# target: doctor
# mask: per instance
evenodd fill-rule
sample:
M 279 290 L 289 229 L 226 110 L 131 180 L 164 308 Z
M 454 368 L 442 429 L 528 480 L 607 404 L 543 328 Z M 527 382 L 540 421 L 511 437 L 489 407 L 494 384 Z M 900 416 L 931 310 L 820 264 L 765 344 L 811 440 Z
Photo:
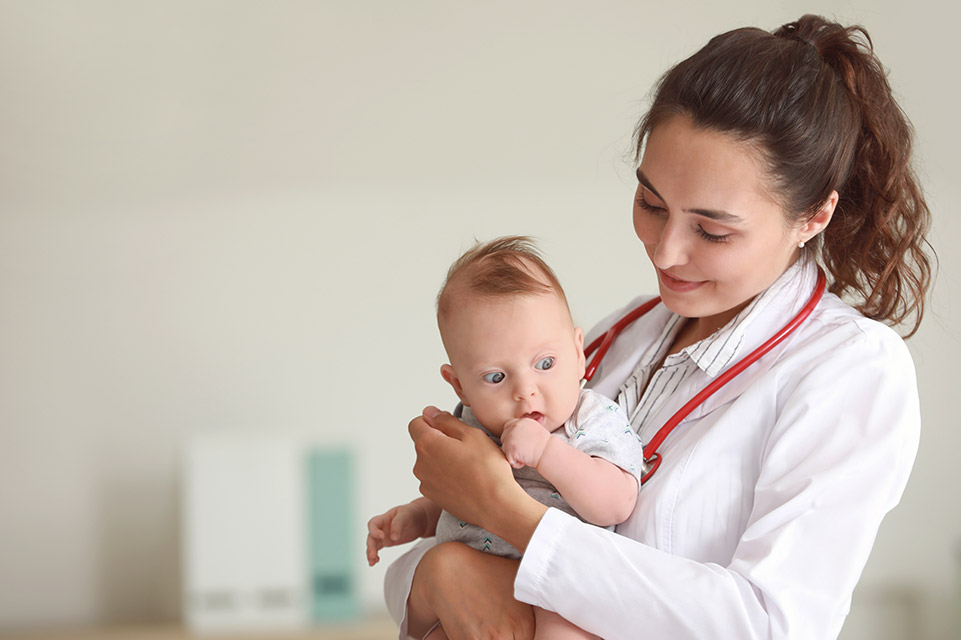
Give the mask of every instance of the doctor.
M 619 400 L 645 443 L 688 400 L 739 359 L 769 339 L 812 298 L 819 268 L 827 272 L 829 291 L 793 334 L 691 412 L 662 443 L 659 471 L 642 487 L 634 514 L 613 533 L 594 527 L 537 503 L 515 484 L 504 456 L 483 434 L 432 408 L 410 423 L 422 492 L 460 518 L 486 527 L 524 552 L 520 562 L 493 557 L 451 542 L 435 546 L 426 540 L 396 561 L 387 574 L 387 605 L 406 636 L 423 637 L 430 624 L 405 606 L 411 589 L 430 602 L 450 638 L 530 638 L 533 624 L 530 605 L 543 607 L 604 638 L 832 638 L 838 636 L 882 518 L 901 498 L 919 442 L 919 407 L 913 363 L 901 338 L 888 325 L 906 325 L 908 336 L 918 328 L 931 272 L 924 239 L 930 216 L 909 164 L 911 133 L 864 31 L 806 16 L 771 33 L 749 28 L 722 34 L 665 74 L 637 131 L 638 181 L 634 204 L 634 228 L 657 274 L 663 303 L 620 333 L 598 368 L 590 386 Z M 593 332 L 596 337 L 637 304 L 637 299 L 614 313 Z

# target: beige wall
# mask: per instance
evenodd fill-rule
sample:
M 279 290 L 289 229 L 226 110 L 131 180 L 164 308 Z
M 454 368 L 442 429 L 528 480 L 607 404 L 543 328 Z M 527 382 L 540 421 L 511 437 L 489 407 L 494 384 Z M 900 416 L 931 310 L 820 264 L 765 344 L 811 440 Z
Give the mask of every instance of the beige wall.
M 957 381 L 947 363 L 959 360 L 959 265 L 950 248 L 959 235 L 958 140 L 955 29 L 938 2 L 676 2 L 481 2 L 17 2 L 0 2 L 0 628 L 173 619 L 179 614 L 179 451 L 188 436 L 206 430 L 271 430 L 362 449 L 357 522 L 357 566 L 367 607 L 380 609 L 382 568 L 367 569 L 359 551 L 366 517 L 415 494 L 405 422 L 425 404 L 450 404 L 455 399 L 437 374 L 443 357 L 432 319 L 432 296 L 449 261 L 473 239 L 508 233 L 535 234 L 565 283 L 578 320 L 588 326 L 615 305 L 655 286 L 630 226 L 631 168 L 626 158 L 631 130 L 650 84 L 665 68 L 722 30 L 747 23 L 772 28 L 809 11 L 865 23 L 917 130 L 920 162 L 937 224 L 931 240 L 941 255 L 941 272 L 926 326 L 910 343 L 918 367 L 925 421 L 921 452 L 903 503 L 886 521 L 858 592 L 846 637 L 908 637 L 905 625 L 921 625 L 912 638 L 946 637 L 955 622 L 961 525 L 957 486 L 958 419 L 949 406 Z

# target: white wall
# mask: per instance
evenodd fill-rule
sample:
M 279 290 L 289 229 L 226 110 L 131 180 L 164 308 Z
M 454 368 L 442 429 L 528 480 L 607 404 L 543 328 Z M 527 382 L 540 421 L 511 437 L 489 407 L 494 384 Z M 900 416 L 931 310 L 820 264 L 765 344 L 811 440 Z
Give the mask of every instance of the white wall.
M 382 568 L 367 569 L 360 553 L 365 518 L 416 492 L 405 422 L 425 405 L 454 402 L 437 372 L 443 356 L 432 318 L 433 297 L 447 264 L 474 239 L 509 233 L 535 234 L 566 286 L 578 320 L 588 326 L 616 304 L 655 285 L 629 223 L 631 192 L 630 133 L 650 85 L 662 71 L 722 30 L 748 23 L 771 29 L 809 11 L 865 24 L 917 129 L 920 164 L 937 224 L 931 240 L 941 256 L 941 272 L 925 327 L 910 343 L 919 369 L 925 424 L 919 460 L 902 504 L 886 521 L 858 592 L 846 637 L 902 637 L 902 625 L 917 623 L 913 638 L 946 637 L 956 621 L 961 511 L 954 489 L 961 436 L 948 403 L 955 386 L 948 363 L 961 359 L 958 326 L 961 271 L 950 244 L 959 238 L 958 181 L 954 24 L 935 1 L 691 2 L 429 2 L 19 2 L 0 2 L 0 629 L 177 618 L 180 609 L 178 461 L 186 437 L 207 430 L 269 430 L 364 449 L 357 520 L 357 566 L 367 607 L 380 609 Z

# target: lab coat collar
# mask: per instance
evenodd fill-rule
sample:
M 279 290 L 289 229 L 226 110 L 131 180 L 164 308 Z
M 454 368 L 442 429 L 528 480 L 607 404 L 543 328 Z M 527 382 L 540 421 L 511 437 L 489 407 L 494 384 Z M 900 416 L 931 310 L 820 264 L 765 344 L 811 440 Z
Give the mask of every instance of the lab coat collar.
M 758 346 L 756 336 L 763 336 L 762 341 L 776 330 L 766 326 L 771 318 L 790 318 L 791 311 L 803 304 L 806 299 L 805 293 L 813 289 L 817 271 L 813 260 L 803 258 L 796 261 L 770 286 L 753 300 L 726 325 L 710 336 L 685 348 L 674 357 L 689 357 L 704 373 L 713 378 L 723 371 L 743 353 Z M 755 340 L 747 340 L 749 330 Z

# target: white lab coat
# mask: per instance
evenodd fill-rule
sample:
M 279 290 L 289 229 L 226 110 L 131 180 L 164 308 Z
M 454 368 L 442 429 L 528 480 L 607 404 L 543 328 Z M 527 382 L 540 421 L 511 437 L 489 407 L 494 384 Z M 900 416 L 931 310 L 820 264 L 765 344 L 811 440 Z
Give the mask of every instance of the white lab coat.
M 864 318 L 831 294 L 826 294 L 811 316 L 784 342 L 692 412 L 660 447 L 663 461 L 655 476 L 643 486 L 633 515 L 613 533 L 549 509 L 528 545 L 515 582 L 515 598 L 556 612 L 585 629 L 609 640 L 633 638 L 836 638 L 849 609 L 851 595 L 867 559 L 883 516 L 899 502 L 916 454 L 921 426 L 914 365 L 902 339 L 888 327 Z M 738 316 L 736 360 L 744 356 L 781 328 L 809 298 L 817 274 L 812 264 L 797 264 L 781 277 L 746 319 Z M 672 315 L 661 306 L 621 333 L 596 374 L 592 388 L 615 398 L 623 382 L 649 357 Z M 390 566 L 385 587 L 388 607 L 405 634 L 404 606 L 416 563 L 432 542 L 424 540 Z M 639 432 L 645 442 L 683 404 L 709 382 L 711 376 L 696 367 L 644 421 Z M 638 303 L 634 300 L 591 332 L 597 335 Z

